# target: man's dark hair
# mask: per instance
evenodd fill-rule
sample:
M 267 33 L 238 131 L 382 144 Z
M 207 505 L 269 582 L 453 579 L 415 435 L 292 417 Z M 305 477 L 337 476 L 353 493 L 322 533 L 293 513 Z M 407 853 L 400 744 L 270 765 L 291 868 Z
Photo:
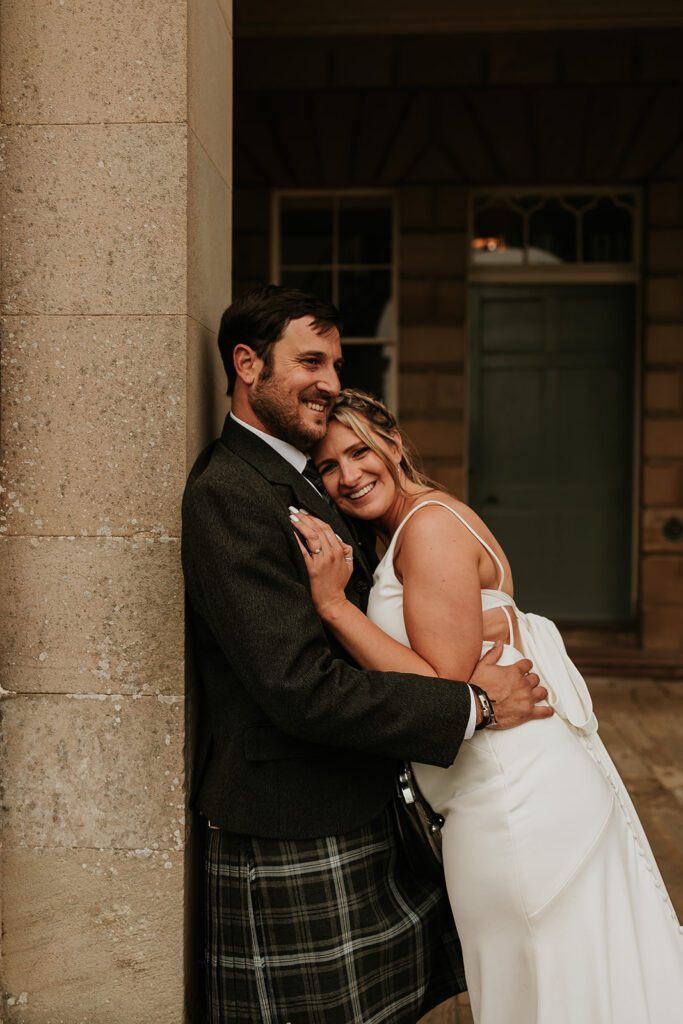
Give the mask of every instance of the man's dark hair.
M 223 312 L 218 335 L 218 346 L 228 379 L 228 395 L 232 394 L 236 379 L 233 354 L 236 345 L 245 344 L 254 350 L 259 358 L 264 360 L 266 374 L 270 371 L 273 346 L 283 335 L 290 321 L 308 317 L 315 332 L 323 336 L 335 329 L 341 332 L 341 322 L 339 312 L 334 305 L 301 291 L 271 284 L 251 289 L 240 296 Z

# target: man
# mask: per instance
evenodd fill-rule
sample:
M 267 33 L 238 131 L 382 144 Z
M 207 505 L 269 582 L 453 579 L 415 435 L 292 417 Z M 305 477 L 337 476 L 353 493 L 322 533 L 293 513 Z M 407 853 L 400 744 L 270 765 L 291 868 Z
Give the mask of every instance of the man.
M 188 597 L 188 620 L 200 691 L 198 756 L 194 767 L 193 806 L 208 819 L 206 933 L 207 985 L 210 1024 L 413 1024 L 429 1008 L 464 987 L 455 934 L 443 887 L 411 873 L 399 846 L 390 811 L 398 760 L 406 758 L 447 767 L 483 712 L 468 686 L 440 679 L 359 670 L 322 627 L 311 603 L 307 573 L 289 518 L 289 506 L 303 507 L 327 521 L 354 550 L 354 569 L 346 594 L 364 611 L 376 556 L 358 537 L 358 529 L 329 505 L 304 453 L 325 434 L 330 403 L 338 393 L 341 350 L 337 309 L 299 292 L 268 285 L 239 298 L 223 315 L 218 339 L 233 404 L 221 437 L 200 456 L 190 475 L 183 504 L 183 561 Z M 534 706 L 545 694 L 526 661 L 507 668 L 481 663 L 472 679 L 493 697 L 500 726 L 510 726 L 550 712 Z

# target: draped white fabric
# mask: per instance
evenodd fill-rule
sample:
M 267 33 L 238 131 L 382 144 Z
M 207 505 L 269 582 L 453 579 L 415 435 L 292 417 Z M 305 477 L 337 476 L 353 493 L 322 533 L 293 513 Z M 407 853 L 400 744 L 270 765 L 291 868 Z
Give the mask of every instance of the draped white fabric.
M 482 730 L 464 744 L 450 769 L 415 764 L 415 774 L 427 799 L 444 818 L 444 864 L 449 894 L 462 942 L 473 1014 L 477 1024 L 679 1024 L 683 1019 L 683 935 L 635 808 L 599 736 L 588 686 L 567 653 L 559 631 L 551 621 L 539 615 L 522 613 L 504 590 L 501 561 L 456 511 L 444 504 L 483 543 L 502 571 L 499 589 L 482 591 L 482 608 L 505 607 L 517 621 L 522 652 L 506 644 L 502 664 L 529 656 L 547 688 L 555 716 L 507 731 Z M 393 551 L 401 524 L 375 574 L 367 614 L 395 639 L 409 646 L 402 613 L 402 587 L 393 570 Z

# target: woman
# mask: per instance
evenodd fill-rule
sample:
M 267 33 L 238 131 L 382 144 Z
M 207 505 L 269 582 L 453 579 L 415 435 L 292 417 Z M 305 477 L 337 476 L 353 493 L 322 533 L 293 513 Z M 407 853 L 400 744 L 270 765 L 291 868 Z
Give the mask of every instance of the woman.
M 380 402 L 360 392 L 346 389 L 335 403 L 327 435 L 312 455 L 328 492 L 343 512 L 369 522 L 387 549 L 376 571 L 366 617 L 343 596 L 352 567 L 352 553 L 323 522 L 296 510 L 291 519 L 307 545 L 301 544 L 319 616 L 363 668 L 405 671 L 467 680 L 503 624 L 507 633 L 502 662 L 531 657 L 557 714 L 507 731 L 486 728 L 465 743 L 450 769 L 415 764 L 415 774 L 426 799 L 444 817 L 443 846 L 446 883 L 462 943 L 474 1019 L 480 1024 L 668 1024 L 680 1021 L 683 1004 L 683 935 L 635 810 L 600 739 L 589 693 L 551 621 L 516 609 L 511 569 L 497 540 L 472 510 L 420 474 L 391 413 Z

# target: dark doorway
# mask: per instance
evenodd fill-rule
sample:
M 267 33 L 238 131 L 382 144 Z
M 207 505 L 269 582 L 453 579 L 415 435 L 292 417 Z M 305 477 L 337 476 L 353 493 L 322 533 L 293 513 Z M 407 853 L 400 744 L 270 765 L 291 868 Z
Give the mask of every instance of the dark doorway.
M 499 538 L 512 563 L 519 607 L 565 621 L 607 623 L 631 618 L 635 292 L 633 285 L 604 285 L 473 286 L 471 290 L 471 414 L 469 480 L 469 500 Z

